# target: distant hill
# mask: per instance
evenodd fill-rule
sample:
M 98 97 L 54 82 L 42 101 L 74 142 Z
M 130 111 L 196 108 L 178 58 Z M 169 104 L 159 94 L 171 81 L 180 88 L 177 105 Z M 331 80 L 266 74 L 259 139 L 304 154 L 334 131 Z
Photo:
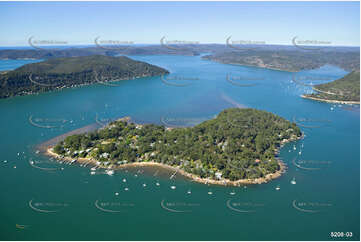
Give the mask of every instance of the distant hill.
M 291 50 L 273 50 L 251 49 L 253 50 L 236 51 L 220 52 L 202 57 L 206 59 L 226 64 L 233 64 L 258 67 L 272 69 L 295 72 L 303 70 L 317 69 L 326 64 L 334 65 L 349 71 L 358 70 L 360 69 L 360 52 L 356 49 L 351 49 L 354 51 L 333 51 L 329 49 L 326 51 L 313 51 Z
M 98 83 L 100 82 L 105 83 L 110 81 L 132 79 L 142 77 L 161 75 L 169 73 L 167 70 L 144 62 L 136 61 L 124 56 L 118 57 L 114 57 L 99 55 L 76 57 L 62 58 L 55 58 L 40 62 L 25 65 L 12 71 L 0 73 L 0 98 L 5 98 L 18 95 L 23 95 L 47 91 L 80 85 Z
M 318 92 L 316 93 L 304 95 L 302 97 L 314 99 L 321 101 L 323 100 L 328 101 L 334 100 L 334 102 L 350 101 L 353 102 L 360 102 L 360 70 L 354 71 L 341 78 L 331 82 L 314 86 L 314 90 Z

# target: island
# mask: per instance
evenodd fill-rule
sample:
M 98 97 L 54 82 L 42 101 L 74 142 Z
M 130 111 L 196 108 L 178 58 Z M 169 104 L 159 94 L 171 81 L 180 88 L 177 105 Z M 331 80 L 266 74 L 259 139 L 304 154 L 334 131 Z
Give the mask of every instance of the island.
M 112 81 L 124 80 L 168 74 L 169 72 L 163 68 L 140 61 L 136 61 L 124 56 L 114 57 L 102 55 L 94 55 L 90 56 L 73 57 L 59 58 L 52 58 L 41 62 L 24 65 L 12 71 L 5 71 L 0 73 L 0 98 L 6 98 L 15 96 L 31 94 L 66 88 L 98 83 L 111 85 Z
M 109 171 L 131 166 L 160 166 L 174 170 L 195 181 L 208 184 L 231 185 L 238 186 L 242 184 L 258 184 L 267 182 L 278 177 L 284 172 L 286 167 L 277 155 L 281 146 L 288 142 L 295 141 L 303 137 L 301 130 L 296 124 L 274 114 L 265 111 L 248 108 L 230 108 L 222 111 L 214 118 L 192 127 L 172 128 L 154 124 L 134 124 L 129 117 L 122 118 L 112 122 L 100 129 L 86 133 L 70 135 L 55 145 L 48 147 L 47 154 L 58 159 L 81 163 L 94 164 L 94 169 L 103 168 Z
M 313 90 L 316 91 L 315 93 L 302 95 L 303 98 L 311 99 L 313 100 L 332 103 L 353 104 L 360 104 L 360 70 L 354 71 L 341 78 L 331 82 L 317 85 L 313 86 Z

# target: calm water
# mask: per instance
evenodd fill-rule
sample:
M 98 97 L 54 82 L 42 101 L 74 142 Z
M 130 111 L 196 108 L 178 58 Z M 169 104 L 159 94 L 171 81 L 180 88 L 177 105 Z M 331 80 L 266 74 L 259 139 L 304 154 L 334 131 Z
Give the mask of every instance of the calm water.
M 359 106 L 334 105 L 302 99 L 300 95 L 305 92 L 310 92 L 310 87 L 293 82 L 294 77 L 292 73 L 221 64 L 203 60 L 199 57 L 169 56 L 137 56 L 133 58 L 164 67 L 172 73 L 167 76 L 117 82 L 115 86 L 96 85 L 36 95 L 0 100 L 1 117 L 0 122 L 0 187 L 2 194 L 0 201 L 0 239 L 4 240 L 330 240 L 330 232 L 353 232 L 353 237 L 346 239 L 359 240 L 360 154 L 360 115 Z M 112 176 L 99 173 L 91 176 L 89 168 L 57 164 L 35 152 L 38 144 L 63 133 L 99 121 L 104 123 L 112 119 L 128 115 L 138 122 L 188 126 L 213 117 L 223 109 L 236 106 L 263 109 L 299 122 L 306 139 L 285 146 L 281 151 L 281 157 L 288 166 L 288 170 L 282 177 L 267 184 L 235 188 L 203 185 L 194 183 L 176 176 L 173 180 L 166 171 L 148 170 L 118 171 Z M 321 69 L 299 73 L 295 76 L 306 83 L 319 83 L 342 77 L 346 72 L 334 66 L 326 66 Z M 0 70 L 15 68 L 30 61 L 0 61 Z M 30 165 L 29 160 L 34 161 L 34 166 Z M 290 184 L 294 178 L 297 184 Z

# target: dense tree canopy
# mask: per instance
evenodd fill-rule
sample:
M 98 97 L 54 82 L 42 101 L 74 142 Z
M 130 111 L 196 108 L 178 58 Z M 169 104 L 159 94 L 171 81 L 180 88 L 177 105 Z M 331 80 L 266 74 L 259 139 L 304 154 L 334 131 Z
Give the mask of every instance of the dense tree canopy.
M 301 131 L 295 124 L 269 112 L 252 109 L 244 109 L 233 108 L 222 111 L 216 118 L 204 122 L 193 127 L 169 129 L 163 126 L 151 124 L 143 125 L 134 124 L 123 119 L 111 123 L 107 126 L 99 130 L 85 134 L 68 136 L 65 140 L 55 146 L 54 151 L 59 154 L 75 157 L 91 157 L 103 162 L 110 162 L 110 164 L 121 164 L 125 163 L 154 161 L 174 166 L 178 166 L 186 171 L 202 177 L 216 178 L 218 173 L 224 178 L 235 180 L 246 178 L 255 178 L 262 177 L 279 169 L 278 163 L 275 157 L 275 152 L 281 143 L 296 139 L 301 136 Z

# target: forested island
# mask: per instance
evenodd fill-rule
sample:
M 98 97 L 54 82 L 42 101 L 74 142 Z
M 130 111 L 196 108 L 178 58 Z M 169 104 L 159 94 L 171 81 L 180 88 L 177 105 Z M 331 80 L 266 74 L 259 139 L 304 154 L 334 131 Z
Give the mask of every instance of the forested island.
M 319 101 L 334 103 L 356 104 L 360 103 L 360 70 L 354 71 L 341 78 L 331 82 L 323 84 L 316 85 L 312 88 L 317 92 L 315 93 L 302 95 L 303 98 L 307 98 Z
M 130 165 L 157 164 L 175 168 L 183 174 L 197 181 L 208 183 L 239 185 L 243 183 L 261 183 L 280 176 L 284 168 L 283 163 L 276 158 L 279 147 L 288 142 L 302 138 L 302 132 L 297 125 L 269 112 L 253 109 L 230 108 L 222 111 L 216 118 L 203 122 L 193 127 L 173 128 L 152 124 L 136 124 L 131 122 L 129 118 L 124 118 L 111 122 L 106 126 L 96 131 L 68 136 L 53 147 L 48 149 L 48 153 L 60 159 L 68 159 L 80 162 L 90 162 L 101 168 L 110 169 L 115 169 Z
M 98 83 L 107 83 L 112 81 L 132 79 L 136 78 L 168 74 L 168 70 L 140 61 L 136 61 L 124 56 L 117 57 L 113 57 L 101 55 L 94 55 L 92 56 L 73 57 L 61 58 L 53 58 L 40 62 L 25 65 L 14 70 L 0 73 L 0 98 L 6 98 L 19 95 L 31 94 L 59 89 L 83 85 Z

